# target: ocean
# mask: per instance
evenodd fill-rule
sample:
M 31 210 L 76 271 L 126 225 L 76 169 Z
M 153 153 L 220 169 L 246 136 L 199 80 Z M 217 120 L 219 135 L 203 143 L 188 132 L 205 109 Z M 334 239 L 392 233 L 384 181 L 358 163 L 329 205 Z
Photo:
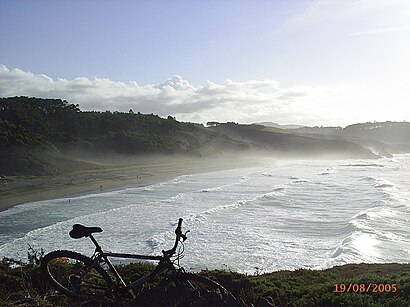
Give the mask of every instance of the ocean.
M 73 240 L 67 235 L 73 224 L 78 223 L 88 226 L 100 226 L 104 232 L 94 235 L 105 250 L 154 255 L 173 246 L 174 230 L 179 217 L 184 218 L 183 229 L 190 230 L 185 246 L 185 256 L 181 261 L 182 266 L 193 271 L 218 268 L 248 273 L 258 273 L 297 268 L 321 269 L 349 263 L 384 263 L 391 262 L 410 263 L 410 155 L 397 155 L 392 158 L 373 160 L 344 160 L 278 161 L 272 165 L 181 176 L 168 181 L 146 186 L 135 187 L 71 198 L 35 202 L 16 206 L 0 213 L 0 256 L 26 260 L 29 245 L 38 250 L 42 249 L 46 252 L 58 249 L 69 249 L 92 255 L 93 245 L 88 238 Z

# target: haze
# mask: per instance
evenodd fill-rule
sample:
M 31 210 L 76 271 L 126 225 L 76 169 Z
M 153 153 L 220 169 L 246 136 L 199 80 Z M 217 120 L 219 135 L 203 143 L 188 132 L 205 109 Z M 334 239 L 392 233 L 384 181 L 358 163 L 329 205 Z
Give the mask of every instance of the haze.
M 12 1 L 0 0 L 0 97 L 21 95 L 48 98 L 60 98 L 79 105 L 84 110 L 129 110 L 175 116 L 178 120 L 204 123 L 208 121 L 233 121 L 243 123 L 270 121 L 285 124 L 344 126 L 356 122 L 409 120 L 410 46 L 410 4 L 407 0 L 307 1 L 218 1 L 126 1 L 119 3 L 115 1 Z

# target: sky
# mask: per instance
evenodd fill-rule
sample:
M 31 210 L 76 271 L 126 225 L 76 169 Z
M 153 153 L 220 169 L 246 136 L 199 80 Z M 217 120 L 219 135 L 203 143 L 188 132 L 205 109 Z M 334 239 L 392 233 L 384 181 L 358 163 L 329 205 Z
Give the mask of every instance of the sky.
M 343 126 L 357 122 L 380 121 L 410 121 L 410 1 L 406 0 L 247 0 L 177 0 L 173 1 L 55 0 L 0 0 L 0 97 L 19 96 L 32 96 L 44 98 L 60 98 L 79 105 L 82 110 L 137 111 L 165 116 L 172 115 L 178 120 L 204 123 L 211 121 L 248 123 L 268 121 L 284 124 Z

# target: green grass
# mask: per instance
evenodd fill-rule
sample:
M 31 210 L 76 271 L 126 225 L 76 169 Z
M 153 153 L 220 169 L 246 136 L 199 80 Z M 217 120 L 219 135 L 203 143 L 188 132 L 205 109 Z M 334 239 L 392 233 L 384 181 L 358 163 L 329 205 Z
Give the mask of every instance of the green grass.
M 324 271 L 310 270 L 282 271 L 254 276 L 248 276 L 232 272 L 216 271 L 202 272 L 217 280 L 226 286 L 231 292 L 242 297 L 248 304 L 255 303 L 263 297 L 271 297 L 276 306 L 410 306 L 410 265 L 400 264 L 356 264 L 336 267 Z M 397 292 L 373 292 L 375 286 L 371 286 L 369 292 L 364 291 L 355 293 L 352 288 L 348 293 L 334 292 L 336 284 L 345 284 L 347 289 L 349 284 L 363 284 L 367 285 L 372 284 L 396 284 Z
M 350 264 L 321 271 L 300 269 L 295 271 L 281 271 L 257 275 L 247 275 L 229 271 L 217 270 L 203 270 L 200 274 L 217 281 L 224 286 L 248 305 L 255 305 L 263 298 L 268 298 L 277 306 L 410 306 L 410 264 Z M 8 259 L 4 259 L 0 263 L 0 306 L 78 306 L 79 303 L 63 297 L 55 298 L 44 293 L 37 260 L 33 257 L 29 264 L 24 264 Z M 396 285 L 397 291 L 393 292 L 373 292 L 374 286 L 370 287 L 370 292 L 356 293 L 351 289 L 349 293 L 335 293 L 335 284 L 357 284 Z M 131 264 L 119 266 L 118 269 L 125 280 L 130 280 L 143 275 L 154 268 L 148 264 Z

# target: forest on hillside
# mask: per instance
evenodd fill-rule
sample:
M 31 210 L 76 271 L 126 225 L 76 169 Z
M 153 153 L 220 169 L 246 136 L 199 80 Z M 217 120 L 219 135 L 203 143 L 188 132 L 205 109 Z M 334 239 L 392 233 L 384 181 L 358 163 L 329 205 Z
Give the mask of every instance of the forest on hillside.
M 308 134 L 327 135 L 335 137 L 347 137 L 374 140 L 388 144 L 403 145 L 410 145 L 410 123 L 405 121 L 401 122 L 391 122 L 393 121 L 379 122 L 374 122 L 358 123 L 349 125 L 344 128 L 340 127 L 305 127 L 294 129 L 293 132 L 300 134 Z
M 216 134 L 208 130 L 203 129 L 202 125 L 178 122 L 171 116 L 165 119 L 153 114 L 134 113 L 131 109 L 129 113 L 111 112 L 81 111 L 78 105 L 71 104 L 64 100 L 58 99 L 46 99 L 22 97 L 15 97 L 11 98 L 0 98 L 0 144 L 7 147 L 14 146 L 36 146 L 40 148 L 66 150 L 84 149 L 98 152 L 105 151 L 130 154 L 152 152 L 194 152 L 200 148 L 203 143 L 216 138 Z
M 209 122 L 207 127 L 201 124 L 177 121 L 173 116 L 163 118 L 153 114 L 143 114 L 139 112 L 82 111 L 79 106 L 62 99 L 47 99 L 21 96 L 0 99 L 0 175 L 16 175 L 20 174 L 49 175 L 61 172 L 61 157 L 66 161 L 78 157 L 88 156 L 97 157 L 148 155 L 186 155 L 196 157 L 212 156 L 224 153 L 236 154 L 240 152 L 247 153 L 262 153 L 271 157 L 302 158 L 376 158 L 410 150 L 410 123 L 392 123 L 394 122 L 357 124 L 344 128 L 330 129 L 315 127 L 311 128 L 307 127 L 296 129 L 282 129 L 253 124 L 247 125 L 231 122 L 227 123 Z
M 48 99 L 21 97 L 11 98 L 0 98 L 0 146 L 2 150 L 0 154 L 0 172 L 6 174 L 22 172 L 41 173 L 49 173 L 55 171 L 49 164 L 49 157 L 45 153 L 64 153 L 74 155 L 84 153 L 99 155 L 121 154 L 125 155 L 144 154 L 184 154 L 200 156 L 210 151 L 244 149 L 248 145 L 232 140 L 225 136 L 206 129 L 200 124 L 178 122 L 171 116 L 165 119 L 153 114 L 134 113 L 131 109 L 128 113 L 112 112 L 80 111 L 79 106 L 60 99 Z

